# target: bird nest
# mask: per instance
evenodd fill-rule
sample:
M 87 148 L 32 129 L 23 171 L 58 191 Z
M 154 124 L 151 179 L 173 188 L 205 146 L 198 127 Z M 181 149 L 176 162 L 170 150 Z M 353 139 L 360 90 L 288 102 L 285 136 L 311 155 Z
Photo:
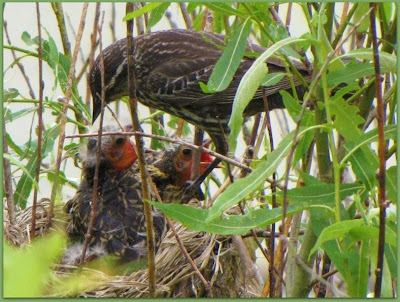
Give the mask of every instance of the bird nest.
M 189 230 L 180 224 L 175 222 L 176 232 L 190 256 L 205 279 L 209 281 L 212 289 L 207 291 L 203 283 L 182 252 L 171 229 L 167 231 L 156 254 L 155 263 L 156 268 L 155 273 L 156 284 L 155 297 L 258 297 L 260 292 L 260 285 L 257 280 L 245 277 L 246 273 L 238 254 L 232 246 L 230 238 L 217 235 Z M 84 267 L 78 273 L 76 267 L 58 264 L 54 269 L 49 285 L 49 292 L 48 296 L 67 297 L 77 296 L 82 297 L 149 297 L 148 270 L 143 269 L 128 275 L 110 275 L 103 271 Z M 5 206 L 4 209 L 4 235 L 9 242 L 19 246 L 29 243 L 32 212 L 32 207 L 17 212 L 14 224 L 10 223 Z M 41 237 L 51 229 L 60 227 L 47 228 L 47 224 L 49 204 L 49 200 L 43 200 L 38 203 L 36 214 L 37 218 L 35 234 Z M 74 277 L 74 273 L 84 275 L 85 285 L 74 289 L 68 288 L 57 291 L 52 290 L 69 278 Z M 54 209 L 54 221 L 66 221 L 62 216 L 62 205 L 56 205 Z M 52 225 L 61 225 L 56 223 Z

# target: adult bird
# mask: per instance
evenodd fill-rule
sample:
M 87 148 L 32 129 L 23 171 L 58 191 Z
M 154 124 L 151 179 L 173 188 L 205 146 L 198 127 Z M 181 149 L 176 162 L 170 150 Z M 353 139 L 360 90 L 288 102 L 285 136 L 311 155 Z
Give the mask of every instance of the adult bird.
M 133 52 L 137 100 L 144 104 L 182 118 L 206 131 L 214 142 L 217 152 L 224 154 L 228 154 L 228 148 L 225 136 L 229 132 L 228 125 L 237 88 L 243 76 L 255 61 L 254 57 L 244 56 L 229 86 L 223 91 L 211 94 L 203 92 L 200 86 L 200 82 L 207 83 L 212 71 L 223 52 L 225 36 L 213 33 L 179 29 L 165 30 L 135 37 L 133 41 Z M 102 53 L 104 60 L 105 88 L 101 83 L 100 54 L 97 58 L 90 73 L 90 84 L 93 100 L 93 122 L 98 116 L 101 109 L 101 91 L 105 89 L 105 101 L 109 103 L 123 96 L 128 95 L 127 40 L 122 39 L 107 47 Z M 288 77 L 283 77 L 280 82 L 272 86 L 264 88 L 264 92 L 267 97 L 269 110 L 285 107 L 279 91 L 284 90 L 292 91 Z M 247 107 L 244 112 L 244 116 L 250 116 L 265 110 L 263 98 L 263 89 L 260 87 Z M 270 59 L 267 63 L 270 73 L 277 72 L 286 72 L 283 61 L 277 59 Z M 311 77 L 306 68 L 301 64 L 293 62 L 298 71 L 310 82 Z M 300 98 L 304 93 L 300 80 L 295 75 L 293 79 Z M 247 51 L 262 53 L 266 50 L 254 44 L 248 44 Z M 217 165 L 218 159 L 213 166 Z
M 146 238 L 145 217 L 143 209 L 142 190 L 139 178 L 137 165 L 135 161 L 137 157 L 134 145 L 126 135 L 104 135 L 100 146 L 101 152 L 98 183 L 98 212 L 95 218 L 87 255 L 93 257 L 104 254 L 117 254 L 121 263 L 133 261 L 146 255 Z M 146 151 L 146 159 L 150 163 L 149 168 L 150 175 L 165 202 L 180 202 L 191 170 L 191 157 L 184 156 L 189 148 L 176 145 L 166 149 L 166 152 Z M 98 143 L 97 136 L 89 139 L 86 145 L 81 149 L 80 154 L 83 164 L 82 180 L 74 197 L 65 204 L 65 209 L 69 217 L 67 228 L 68 235 L 75 241 L 80 242 L 84 240 L 89 225 L 93 193 L 94 177 Z M 152 211 L 155 230 L 156 248 L 160 242 L 165 226 L 165 219 L 160 213 Z M 83 246 L 75 243 L 67 252 L 65 263 L 76 264 Z M 117 127 L 111 126 L 103 127 L 103 132 L 116 131 Z M 211 158 L 205 157 L 206 161 L 211 162 Z

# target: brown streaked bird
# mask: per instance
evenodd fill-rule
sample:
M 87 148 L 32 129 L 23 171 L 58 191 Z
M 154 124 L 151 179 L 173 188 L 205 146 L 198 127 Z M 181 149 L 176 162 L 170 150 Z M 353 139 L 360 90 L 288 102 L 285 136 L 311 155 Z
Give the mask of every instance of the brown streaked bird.
M 236 91 L 241 79 L 254 62 L 256 58 L 244 56 L 228 88 L 223 91 L 212 94 L 204 93 L 200 87 L 200 82 L 207 83 L 215 65 L 222 55 L 225 36 L 213 33 L 179 29 L 174 29 L 163 31 L 155 32 L 133 38 L 134 69 L 135 73 L 137 99 L 143 104 L 182 118 L 206 131 L 212 139 L 218 153 L 227 154 L 228 150 L 225 134 L 229 133 L 228 124 Z M 126 39 L 122 39 L 108 46 L 103 52 L 105 75 L 105 101 L 109 103 L 128 94 L 127 47 Z M 101 86 L 100 55 L 96 61 L 90 73 L 90 84 L 93 100 L 93 122 L 98 116 L 101 109 Z M 268 99 L 268 109 L 285 108 L 279 91 L 283 90 L 292 91 L 289 78 L 284 77 L 281 81 L 273 86 L 263 88 Z M 265 109 L 260 87 L 244 112 L 244 116 L 251 116 Z M 270 73 L 277 72 L 286 72 L 283 61 L 277 59 L 270 59 L 267 63 Z M 311 79 L 310 74 L 303 65 L 293 62 L 295 66 L 308 83 Z M 304 90 L 299 79 L 295 75 L 293 79 L 300 98 L 304 95 Z M 246 51 L 262 53 L 265 49 L 253 44 L 249 44 Z M 214 167 L 221 161 L 217 159 L 210 168 Z
M 180 117 L 204 129 L 211 136 L 219 151 L 226 149 L 221 143 L 224 137 L 222 131 L 228 132 L 227 124 L 229 120 L 236 91 L 242 77 L 254 62 L 256 58 L 244 56 L 232 81 L 228 88 L 224 91 L 212 94 L 204 93 L 200 87 L 199 82 L 207 83 L 215 65 L 224 51 L 219 46 L 224 45 L 225 36 L 213 33 L 179 29 L 160 31 L 136 37 L 133 39 L 134 51 L 133 49 L 137 97 L 140 102 L 150 107 L 162 110 L 173 115 Z M 108 46 L 103 52 L 105 71 L 105 94 L 107 104 L 128 94 L 128 84 L 126 39 L 122 39 Z M 101 107 L 101 82 L 100 59 L 99 55 L 90 73 L 90 86 L 93 98 L 93 122 L 98 117 Z M 265 88 L 265 92 L 268 97 L 269 109 L 284 108 L 283 102 L 279 93 L 280 90 L 291 90 L 290 81 L 285 76 L 280 82 L 273 86 Z M 244 112 L 244 116 L 250 116 L 265 110 L 262 95 L 262 89 L 260 88 Z M 276 59 L 271 59 L 267 61 L 269 72 L 286 72 L 283 61 Z M 251 43 L 246 51 L 262 53 L 265 49 Z M 303 65 L 294 62 L 297 69 L 309 80 L 309 73 Z M 300 88 L 300 81 L 294 76 L 295 85 Z
M 136 260 L 146 254 L 146 239 L 145 216 L 143 210 L 142 190 L 139 178 L 138 166 L 134 163 L 137 157 L 134 146 L 127 135 L 104 135 L 102 139 L 98 189 L 98 213 L 95 219 L 92 235 L 87 254 L 88 258 L 106 254 L 116 254 L 122 263 Z M 182 146 L 174 146 L 165 150 L 173 149 L 171 152 L 146 151 L 146 158 L 149 163 L 149 172 L 165 202 L 179 203 L 186 187 L 187 176 L 191 169 L 191 157 L 181 157 L 180 153 L 188 153 Z M 83 175 L 81 183 L 73 199 L 69 200 L 64 207 L 70 218 L 66 231 L 73 241 L 83 241 L 86 235 L 90 218 L 95 166 L 98 143 L 97 137 L 92 137 L 81 151 L 81 155 L 83 162 Z M 156 248 L 160 242 L 165 226 L 165 219 L 160 213 L 153 211 L 153 217 L 155 230 Z M 74 243 L 68 251 L 64 263 L 76 264 L 82 246 Z M 117 131 L 117 127 L 107 126 L 103 128 L 103 132 Z M 209 163 L 212 158 L 205 158 Z M 173 167 L 182 168 L 178 170 Z

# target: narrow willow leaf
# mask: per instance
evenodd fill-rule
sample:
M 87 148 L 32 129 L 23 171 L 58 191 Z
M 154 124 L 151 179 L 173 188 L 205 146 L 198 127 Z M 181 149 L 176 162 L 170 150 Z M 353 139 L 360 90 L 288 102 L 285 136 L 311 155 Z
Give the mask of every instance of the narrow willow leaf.
M 330 72 L 327 76 L 328 84 L 331 87 L 343 83 L 351 83 L 360 79 L 366 76 L 373 75 L 375 72 L 374 67 L 372 63 L 367 62 L 367 63 L 350 64 L 346 66 L 342 69 Z M 385 68 L 380 72 L 386 72 L 389 70 Z
M 132 19 L 143 15 L 144 14 L 149 12 L 163 4 L 165 2 L 152 2 L 148 4 L 147 4 L 140 9 L 129 13 L 124 17 L 122 21 L 127 21 Z
M 37 148 L 31 156 L 26 166 L 26 172 L 24 172 L 17 184 L 16 189 L 14 193 L 14 198 L 15 204 L 20 206 L 24 209 L 26 207 L 27 201 L 32 189 L 35 170 L 37 159 Z M 60 128 L 60 124 L 54 127 L 45 131 L 43 135 L 44 141 L 43 139 L 42 157 L 48 154 L 49 150 L 49 146 L 53 146 L 56 138 L 58 137 Z
M 231 130 L 230 137 L 229 136 L 230 149 L 233 153 L 235 151 L 237 138 L 243 123 L 243 112 L 253 97 L 255 93 L 261 84 L 262 80 L 264 79 L 268 72 L 266 61 L 269 58 L 283 47 L 295 43 L 308 41 L 306 39 L 296 38 L 287 38 L 278 42 L 265 51 L 253 64 L 243 77 L 240 83 L 234 100 L 231 117 L 229 121 L 228 125 Z
M 355 58 L 358 60 L 368 60 L 373 63 L 373 50 L 370 48 L 366 49 L 359 49 L 353 50 L 349 52 L 348 53 L 337 57 L 331 61 L 331 63 L 335 62 L 337 60 L 345 58 Z M 389 72 L 396 73 L 397 60 L 396 56 L 389 53 L 383 51 L 379 51 L 379 60 L 382 67 L 386 68 Z
M 378 161 L 377 157 L 373 151 L 368 148 L 368 146 L 363 146 L 362 148 L 355 151 L 349 158 L 350 164 L 351 162 L 352 169 L 354 173 L 357 177 L 365 185 L 367 190 L 371 190 L 375 185 L 376 180 L 375 173 L 378 167 Z M 347 152 L 349 151 L 347 148 L 352 145 L 350 141 L 349 143 L 344 146 L 344 147 Z
M 231 15 L 238 16 L 244 18 L 248 17 L 242 12 L 236 9 L 235 9 L 230 5 L 225 3 L 211 2 L 206 2 L 202 4 L 209 8 L 213 11 L 217 12 L 225 16 L 233 16 Z
M 276 72 L 274 73 L 268 74 L 263 80 L 261 85 L 267 87 L 272 86 L 280 82 L 281 80 L 285 75 L 285 73 L 280 72 Z
M 246 177 L 238 180 L 229 186 L 216 200 L 211 208 L 206 222 L 209 223 L 220 216 L 225 210 L 233 206 L 260 187 L 266 180 L 276 169 L 278 165 L 282 162 L 283 158 L 287 156 L 292 146 L 294 133 L 292 132 L 283 139 L 278 146 L 268 157 L 266 161 L 259 164 L 255 170 Z M 301 128 L 299 132 L 298 139 L 301 139 L 308 129 Z
M 362 226 L 355 227 L 349 231 L 349 234 L 353 237 L 355 242 L 362 240 L 370 239 L 373 240 L 378 241 L 379 237 L 379 230 L 378 228 L 373 226 L 361 225 Z M 396 247 L 397 245 L 396 240 L 397 242 L 396 236 L 397 235 L 389 230 L 389 232 L 385 232 L 385 241 L 386 243 L 392 245 L 390 246 Z
M 14 112 L 9 115 L 7 115 L 5 119 L 5 123 L 8 123 L 14 121 L 14 120 L 24 116 L 37 110 L 37 108 L 35 107 L 31 107 L 27 108 Z
M 342 238 L 347 234 L 353 229 L 361 226 L 365 223 L 361 220 L 345 220 L 347 221 L 343 221 L 337 222 L 325 228 L 321 233 L 316 243 L 310 252 L 310 255 L 316 252 L 319 247 L 324 243 L 331 240 L 336 240 Z
M 299 118 L 302 108 L 298 101 L 295 100 L 289 93 L 285 91 L 281 91 L 280 93 L 282 97 L 285 107 L 294 121 L 297 122 Z M 314 136 L 314 132 L 307 132 L 304 138 L 300 140 L 296 148 L 295 154 L 293 160 L 292 167 L 294 167 L 300 159 L 304 156 L 311 144 L 313 140 Z M 315 125 L 315 115 L 308 110 L 307 109 L 304 113 L 301 123 L 301 126 L 307 127 Z
M 397 178 L 397 166 L 391 166 L 386 172 L 386 183 L 387 197 L 386 199 L 390 200 L 393 204 L 397 204 Z
M 148 23 L 148 27 L 147 28 L 149 29 L 158 23 L 162 18 L 169 7 L 171 3 L 172 2 L 163 2 L 163 3 L 152 10 L 150 16 Z
M 206 219 L 210 211 L 185 205 L 175 204 L 166 204 L 155 202 L 149 202 L 154 206 L 162 211 L 166 215 L 172 219 L 180 222 L 189 229 L 197 231 L 202 231 L 216 234 L 227 235 L 245 235 L 249 230 L 260 227 L 264 227 L 282 219 L 282 208 L 266 209 L 260 209 L 252 211 L 243 215 L 235 215 L 225 216 L 221 219 L 216 220 L 206 224 Z M 287 215 L 290 216 L 308 208 L 307 204 L 297 204 L 295 205 L 290 205 L 287 210 Z
M 243 57 L 244 52 L 247 44 L 247 40 L 250 33 L 252 23 L 248 17 L 235 31 L 232 36 L 227 45 L 225 50 L 215 66 L 207 84 L 208 89 L 213 92 L 217 92 L 225 90 L 229 85 L 232 81 L 233 77 L 237 70 Z
M 355 141 L 351 143 L 346 143 L 347 148 L 348 152 L 343 159 L 342 158 L 341 164 L 345 163 L 352 154 L 357 150 L 367 144 L 378 141 L 378 137 L 377 128 L 375 128 L 375 129 L 363 134 Z M 387 125 L 389 126 L 385 126 L 384 131 L 385 135 L 385 139 L 390 139 L 394 140 L 396 139 L 397 131 L 397 125 Z
M 321 184 L 319 185 L 313 185 L 304 187 L 294 188 L 287 191 L 287 198 L 293 203 L 301 202 L 305 202 L 309 203 L 313 205 L 325 205 L 329 204 L 334 203 L 335 197 L 335 188 L 334 184 Z M 365 189 L 363 185 L 355 183 L 349 183 L 345 184 L 340 184 L 340 198 L 343 199 L 346 197 L 354 194 Z M 281 201 L 283 197 L 283 192 L 277 192 L 277 196 Z

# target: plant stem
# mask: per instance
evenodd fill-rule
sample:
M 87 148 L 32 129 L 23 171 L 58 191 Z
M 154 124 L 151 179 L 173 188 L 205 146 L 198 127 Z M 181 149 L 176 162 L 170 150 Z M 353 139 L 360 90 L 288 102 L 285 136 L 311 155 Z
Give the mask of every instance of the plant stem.
M 380 73 L 380 69 L 378 45 L 376 27 L 376 19 L 375 17 L 377 5 L 376 3 L 369 3 L 372 10 L 370 14 L 370 29 L 372 38 L 372 42 L 374 59 L 376 93 L 378 112 L 377 116 L 378 124 L 378 146 L 379 168 L 378 176 L 379 188 L 378 194 L 379 204 L 379 234 L 378 245 L 377 266 L 375 272 L 376 278 L 374 292 L 375 298 L 381 298 L 381 292 L 383 271 L 385 236 L 385 231 L 386 209 L 387 205 L 386 198 L 386 189 L 385 185 L 386 163 L 385 157 L 386 149 L 386 144 L 384 134 L 385 116 L 385 112 L 382 94 L 382 78 Z
M 135 136 L 136 145 L 138 150 L 138 162 L 142 187 L 142 194 L 144 210 L 146 221 L 147 247 L 148 266 L 149 286 L 149 296 L 153 298 L 155 295 L 156 284 L 155 279 L 155 245 L 153 227 L 153 222 L 150 204 L 146 201 L 151 199 L 147 177 L 146 164 L 144 154 L 144 143 L 141 137 Z M 127 46 L 128 68 L 128 80 L 129 100 L 131 117 L 134 131 L 139 131 L 140 127 L 137 109 L 135 75 L 133 49 L 133 20 L 129 20 L 127 23 Z M 126 14 L 134 10 L 134 3 L 126 3 Z
M 39 4 L 37 1 L 36 5 L 36 9 L 37 21 L 39 44 L 38 51 L 39 58 L 38 62 L 39 68 L 39 95 L 38 118 L 38 129 L 37 136 L 38 134 L 37 156 L 37 160 L 35 170 L 35 180 L 39 185 L 39 180 L 42 150 L 42 144 L 43 122 L 42 112 L 43 110 L 43 89 L 44 91 L 42 60 L 42 47 L 41 24 L 41 20 L 40 15 Z M 31 240 L 35 237 L 36 223 L 36 214 L 37 200 L 38 190 L 35 185 L 33 195 L 32 213 L 31 224 L 31 231 L 30 236 Z

